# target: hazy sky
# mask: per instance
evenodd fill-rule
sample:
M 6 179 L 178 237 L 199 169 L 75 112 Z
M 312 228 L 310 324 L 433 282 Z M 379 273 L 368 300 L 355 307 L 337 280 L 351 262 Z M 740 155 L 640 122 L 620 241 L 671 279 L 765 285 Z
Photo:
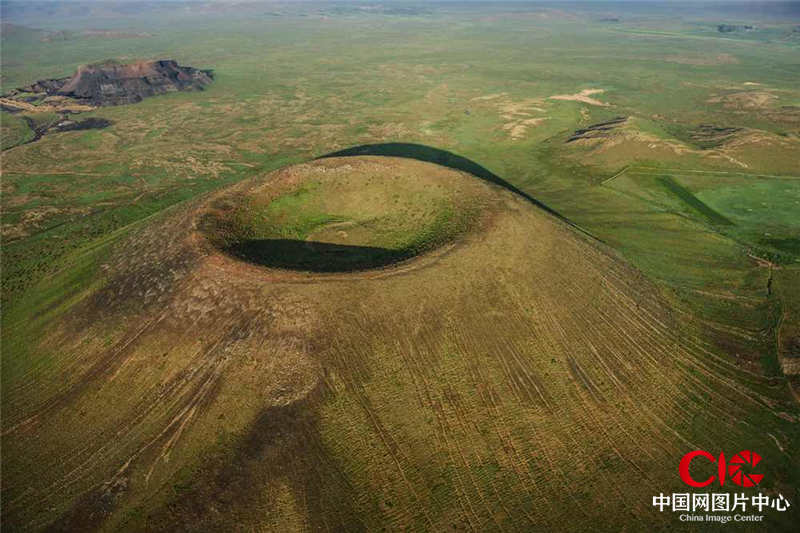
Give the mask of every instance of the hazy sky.
M 414 3 L 418 4 L 448 2 L 498 2 L 505 3 L 514 2 L 537 3 L 572 2 L 576 3 L 587 2 L 626 2 L 643 3 L 647 2 L 666 3 L 699 4 L 740 3 L 758 4 L 763 3 L 789 2 L 800 3 L 800 0 L 38 0 L 51 2 L 82 2 L 86 3 L 93 2 L 98 3 L 167 2 L 205 2 L 228 3 L 289 3 L 296 2 L 317 3 L 321 2 L 340 3 L 349 2 L 371 4 L 402 3 Z M 0 0 L 0 2 L 10 1 L 23 2 L 33 2 L 37 0 Z

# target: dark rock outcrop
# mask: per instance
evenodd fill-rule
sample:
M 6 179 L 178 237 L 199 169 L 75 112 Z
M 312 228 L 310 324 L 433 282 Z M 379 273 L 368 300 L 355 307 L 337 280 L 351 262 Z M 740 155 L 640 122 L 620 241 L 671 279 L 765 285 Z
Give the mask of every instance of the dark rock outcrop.
M 752 25 L 738 25 L 722 24 L 717 25 L 717 31 L 721 33 L 728 33 L 742 31 L 751 31 L 755 29 Z
M 110 120 L 103 118 L 92 117 L 80 120 L 76 120 L 64 119 L 51 128 L 58 132 L 71 131 L 75 131 L 93 129 L 103 129 L 113 124 Z
M 55 94 L 70 78 L 65 78 L 40 80 L 28 86 L 19 89 L 20 92 Z
M 620 116 L 607 121 L 591 125 L 583 129 L 576 130 L 565 142 L 568 143 L 580 140 L 594 139 L 608 136 L 610 132 L 627 121 L 627 117 Z
M 178 65 L 175 60 L 158 60 L 156 61 L 142 61 L 126 64 L 111 61 L 81 66 L 72 77 L 56 79 L 41 80 L 20 90 L 29 93 L 44 93 L 50 96 L 67 96 L 80 102 L 95 106 L 114 105 L 136 103 L 147 97 L 170 92 L 186 90 L 201 90 L 213 80 L 212 70 L 203 70 Z
M 74 76 L 70 79 L 58 90 L 58 94 L 89 101 L 96 105 L 113 105 L 139 102 L 146 97 L 181 90 L 201 90 L 213 80 L 211 71 L 197 69 L 190 67 L 182 67 L 172 60 L 145 61 L 124 65 L 108 63 L 80 67 Z
M 37 141 L 46 133 L 105 128 L 112 124 L 108 119 L 94 117 L 81 120 L 71 118 L 76 114 L 92 110 L 100 106 L 136 103 L 147 97 L 176 91 L 201 90 L 213 80 L 213 71 L 181 66 L 174 60 L 159 60 L 155 61 L 140 61 L 127 64 L 111 61 L 81 66 L 72 77 L 40 80 L 30 85 L 12 90 L 0 98 L 0 109 L 7 112 L 20 114 L 35 135 L 29 142 Z M 57 113 L 60 118 L 56 121 L 38 122 L 29 116 L 42 113 Z

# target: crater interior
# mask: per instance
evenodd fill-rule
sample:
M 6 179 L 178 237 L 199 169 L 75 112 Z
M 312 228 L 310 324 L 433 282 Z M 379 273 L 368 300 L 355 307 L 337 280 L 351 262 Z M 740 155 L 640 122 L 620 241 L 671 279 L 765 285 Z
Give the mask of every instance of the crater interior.
M 214 201 L 203 222 L 203 230 L 215 246 L 238 259 L 267 267 L 317 272 L 344 272 L 383 267 L 441 247 L 474 228 L 484 213 L 488 198 L 495 193 L 489 185 L 470 175 L 428 163 L 406 159 L 385 157 L 345 157 L 323 159 L 285 169 L 258 180 Z

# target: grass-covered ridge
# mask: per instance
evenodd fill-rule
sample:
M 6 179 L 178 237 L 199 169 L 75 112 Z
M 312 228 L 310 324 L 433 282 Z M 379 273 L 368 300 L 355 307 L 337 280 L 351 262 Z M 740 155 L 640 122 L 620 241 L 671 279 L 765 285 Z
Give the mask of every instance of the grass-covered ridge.
M 490 189 L 475 177 L 434 165 L 410 160 L 384 157 L 328 158 L 289 169 L 279 174 L 280 178 L 241 194 L 216 201 L 222 212 L 214 212 L 207 221 L 210 238 L 215 244 L 233 255 L 262 265 L 318 271 L 358 270 L 398 262 L 431 250 L 452 241 L 475 226 L 481 217 L 481 205 Z

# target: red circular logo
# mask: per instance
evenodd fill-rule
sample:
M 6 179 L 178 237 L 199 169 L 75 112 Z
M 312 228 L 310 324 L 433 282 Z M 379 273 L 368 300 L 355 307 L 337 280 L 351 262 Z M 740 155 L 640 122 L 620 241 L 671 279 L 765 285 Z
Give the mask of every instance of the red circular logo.
M 728 474 L 732 481 L 737 485 L 745 487 L 752 487 L 758 484 L 764 478 L 763 474 L 748 474 L 744 472 L 742 466 L 747 465 L 754 468 L 761 460 L 761 456 L 756 453 L 749 450 L 744 450 L 735 455 L 728 463 Z

